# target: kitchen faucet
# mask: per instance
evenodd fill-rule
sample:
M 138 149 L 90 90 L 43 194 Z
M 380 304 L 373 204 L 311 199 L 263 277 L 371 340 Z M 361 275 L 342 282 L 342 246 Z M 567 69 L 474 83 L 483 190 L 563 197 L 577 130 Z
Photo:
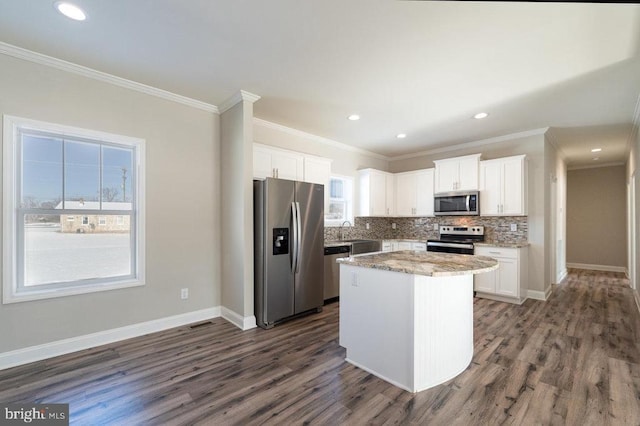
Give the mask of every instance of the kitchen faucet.
M 340 240 L 344 240 L 344 233 L 343 228 L 345 224 L 346 223 L 350 225 L 348 226 L 352 226 L 351 222 L 347 220 L 346 220 L 341 224 L 339 234 Z

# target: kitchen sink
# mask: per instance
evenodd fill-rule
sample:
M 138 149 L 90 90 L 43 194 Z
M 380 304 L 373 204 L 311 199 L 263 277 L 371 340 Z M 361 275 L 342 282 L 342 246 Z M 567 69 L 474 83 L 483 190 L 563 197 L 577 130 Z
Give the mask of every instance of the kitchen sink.
M 381 240 L 369 240 L 360 239 L 356 240 L 342 240 L 351 244 L 351 254 L 353 255 L 373 252 L 377 252 L 382 250 L 382 244 Z

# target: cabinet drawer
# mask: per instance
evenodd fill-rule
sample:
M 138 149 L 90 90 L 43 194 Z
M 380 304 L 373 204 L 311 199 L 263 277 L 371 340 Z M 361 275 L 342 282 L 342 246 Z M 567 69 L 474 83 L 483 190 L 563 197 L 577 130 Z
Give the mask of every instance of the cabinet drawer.
M 514 248 L 494 247 L 481 246 L 475 248 L 474 254 L 483 256 L 505 258 L 516 259 L 518 256 L 518 249 Z
M 426 251 L 426 243 L 413 243 L 412 245 L 412 249 L 415 250 Z

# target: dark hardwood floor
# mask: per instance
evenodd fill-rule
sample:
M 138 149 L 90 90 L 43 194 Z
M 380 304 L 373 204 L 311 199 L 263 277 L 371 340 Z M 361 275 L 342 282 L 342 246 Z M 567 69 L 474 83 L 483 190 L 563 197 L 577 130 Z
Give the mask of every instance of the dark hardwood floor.
M 619 274 L 572 270 L 563 284 L 556 287 L 548 302 L 529 300 L 520 306 L 480 299 L 475 300 L 475 356 L 465 372 L 445 384 L 413 395 L 344 362 L 345 351 L 338 345 L 338 303 L 326 306 L 324 312 L 286 323 L 269 330 L 256 329 L 243 332 L 219 318 L 195 327 L 186 326 L 19 367 L 0 371 L 0 402 L 27 402 L 70 403 L 71 424 L 159 425 L 296 424 L 379 424 L 492 425 L 497 424 L 640 425 L 640 319 L 628 281 Z

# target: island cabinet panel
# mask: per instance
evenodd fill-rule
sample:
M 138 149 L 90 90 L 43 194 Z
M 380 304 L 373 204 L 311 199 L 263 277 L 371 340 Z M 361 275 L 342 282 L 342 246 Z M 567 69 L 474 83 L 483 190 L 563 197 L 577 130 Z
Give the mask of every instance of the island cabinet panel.
M 488 246 L 480 246 L 475 248 L 475 255 L 491 257 L 497 260 L 499 266 L 497 270 L 485 273 L 479 274 L 474 277 L 474 288 L 477 296 L 497 300 L 521 304 L 526 300 L 527 282 L 527 247 L 517 248 L 494 247 Z
M 473 353 L 473 275 L 459 275 L 435 277 L 353 266 L 342 263 L 340 270 L 340 309 L 339 344 L 346 348 L 346 360 L 351 363 L 405 390 L 416 392 L 438 385 L 464 371 L 471 361 Z

